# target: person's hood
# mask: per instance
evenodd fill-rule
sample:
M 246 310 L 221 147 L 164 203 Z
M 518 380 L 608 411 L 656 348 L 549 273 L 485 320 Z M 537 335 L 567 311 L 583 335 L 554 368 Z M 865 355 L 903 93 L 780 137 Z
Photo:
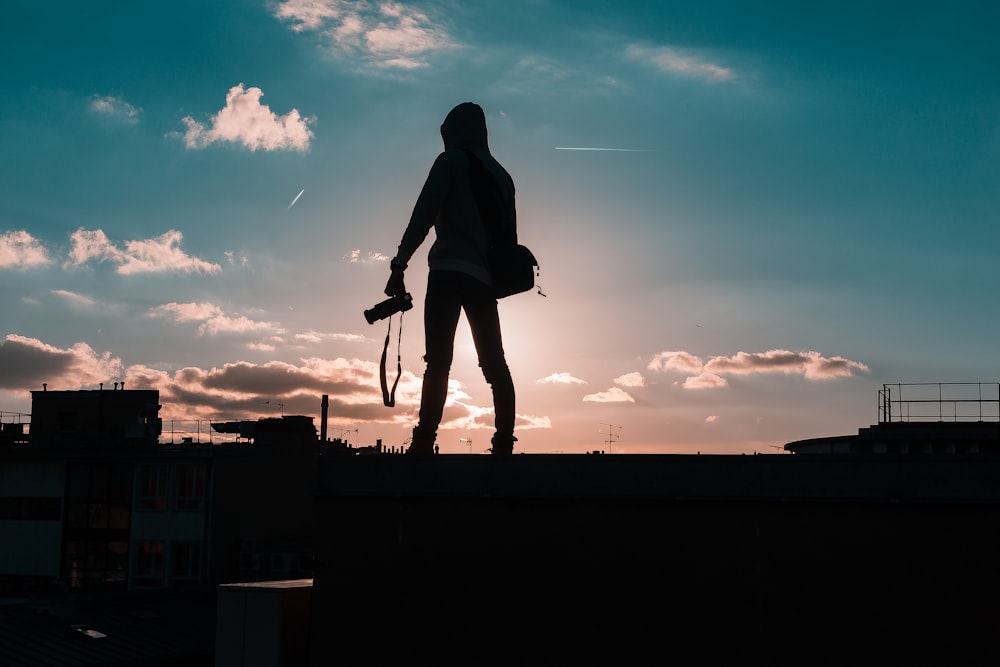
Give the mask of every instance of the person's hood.
M 440 129 L 445 149 L 459 148 L 469 145 L 478 145 L 488 150 L 488 140 L 485 113 L 479 105 L 472 102 L 465 102 L 454 107 L 447 115 Z

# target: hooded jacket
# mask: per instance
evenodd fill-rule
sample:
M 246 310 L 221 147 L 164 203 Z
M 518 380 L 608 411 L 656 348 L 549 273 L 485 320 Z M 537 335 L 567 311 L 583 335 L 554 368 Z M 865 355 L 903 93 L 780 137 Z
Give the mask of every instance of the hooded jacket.
M 501 164 L 489 152 L 485 114 L 480 106 L 467 101 L 455 107 L 446 117 L 440 129 L 445 150 L 437 156 L 419 195 L 391 266 L 404 269 L 433 226 L 436 238 L 428 253 L 429 270 L 457 271 L 468 274 L 490 286 L 491 280 L 487 260 L 487 234 L 479 214 L 469 179 L 469 161 L 463 149 L 468 149 L 479 158 L 496 180 L 506 202 L 508 218 L 516 234 L 516 218 L 513 180 Z

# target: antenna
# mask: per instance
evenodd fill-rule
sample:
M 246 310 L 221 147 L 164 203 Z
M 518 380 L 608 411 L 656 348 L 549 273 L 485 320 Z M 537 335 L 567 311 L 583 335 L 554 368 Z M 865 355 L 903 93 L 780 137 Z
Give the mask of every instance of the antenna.
M 608 453 L 612 454 L 612 444 L 616 442 L 620 439 L 622 426 L 610 424 L 601 424 L 601 426 L 606 427 L 607 431 L 600 430 L 599 433 L 607 438 L 604 442 L 608 445 Z

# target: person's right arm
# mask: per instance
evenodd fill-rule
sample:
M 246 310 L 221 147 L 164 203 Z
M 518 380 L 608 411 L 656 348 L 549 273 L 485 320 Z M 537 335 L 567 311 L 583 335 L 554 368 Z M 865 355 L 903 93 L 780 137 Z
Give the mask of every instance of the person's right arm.
M 415 205 L 408 224 L 404 232 L 395 257 L 391 261 L 390 265 L 395 273 L 398 269 L 401 285 L 401 274 L 407 267 L 409 260 L 427 236 L 447 198 L 451 185 L 452 163 L 454 156 L 444 151 L 438 156 L 433 164 Z M 390 283 L 395 281 L 390 275 Z

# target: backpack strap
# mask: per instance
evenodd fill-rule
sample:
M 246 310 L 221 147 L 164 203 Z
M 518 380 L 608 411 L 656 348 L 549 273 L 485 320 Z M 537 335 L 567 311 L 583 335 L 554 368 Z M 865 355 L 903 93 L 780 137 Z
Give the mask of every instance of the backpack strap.
M 504 195 L 494 175 L 488 170 L 479 157 L 468 148 L 462 148 L 469 163 L 469 177 L 471 189 L 491 246 L 506 246 L 516 244 L 516 229 L 511 228 L 506 218 L 506 205 Z

